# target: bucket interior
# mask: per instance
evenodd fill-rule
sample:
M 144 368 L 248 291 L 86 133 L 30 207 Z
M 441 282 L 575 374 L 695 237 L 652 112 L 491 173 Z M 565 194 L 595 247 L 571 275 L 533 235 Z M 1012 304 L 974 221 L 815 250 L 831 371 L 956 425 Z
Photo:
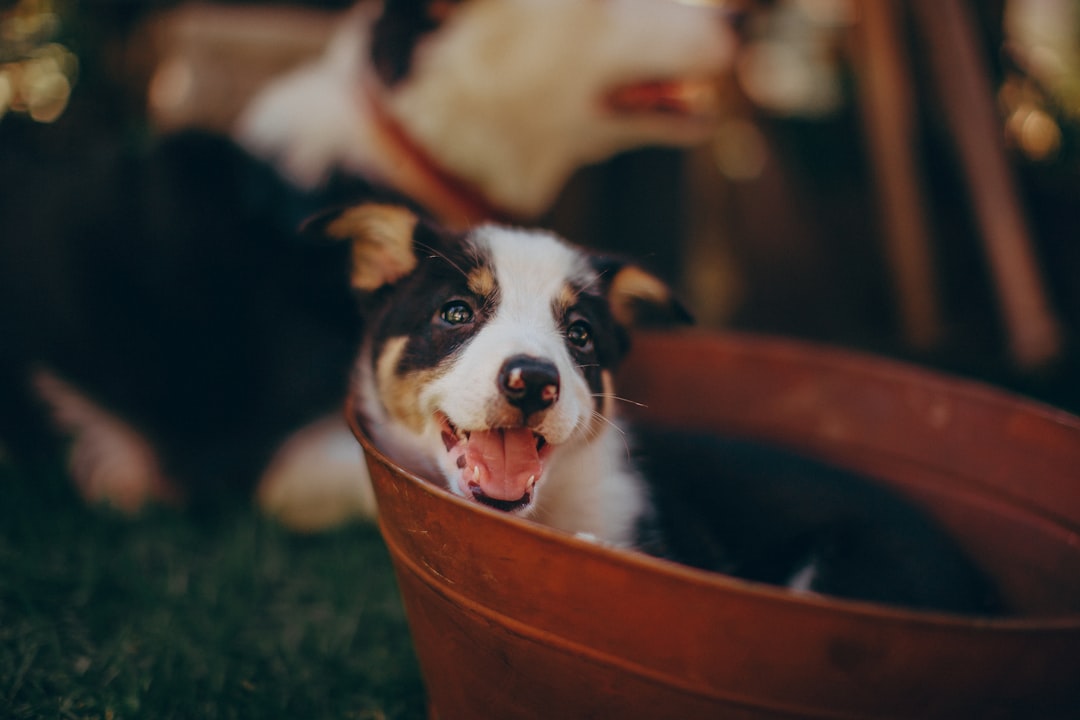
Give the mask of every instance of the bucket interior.
M 640 336 L 619 378 L 619 394 L 635 402 L 628 411 L 638 423 L 773 443 L 892 487 L 932 515 L 1000 586 L 1008 605 L 1018 614 L 1040 616 L 1080 613 L 1080 422 L 1076 417 L 980 385 L 942 376 L 899 363 L 777 339 L 683 333 Z

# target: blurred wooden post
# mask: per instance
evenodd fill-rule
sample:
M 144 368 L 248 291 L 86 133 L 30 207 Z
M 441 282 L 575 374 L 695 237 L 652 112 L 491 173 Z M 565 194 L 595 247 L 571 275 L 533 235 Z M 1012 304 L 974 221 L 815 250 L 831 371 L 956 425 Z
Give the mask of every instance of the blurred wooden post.
M 684 293 L 694 311 L 695 323 L 705 327 L 717 328 L 726 326 L 734 313 L 742 290 L 738 271 L 729 246 L 731 233 L 727 216 L 731 201 L 731 187 L 717 167 L 714 142 L 686 153 L 684 169 L 688 196 L 684 218 L 686 223 L 681 272 Z
M 956 144 L 1002 311 L 1013 359 L 1021 368 L 1034 369 L 1055 359 L 1061 351 L 1061 330 L 1047 296 L 1004 147 L 1003 132 L 994 103 L 989 70 L 978 41 L 975 18 L 964 0 L 916 0 L 913 4 L 915 18 L 927 43 L 930 65 L 952 138 Z
M 906 57 L 900 26 L 900 8 L 894 0 L 861 0 L 859 4 L 858 47 L 861 61 L 858 76 L 860 102 L 869 143 L 889 261 L 897 294 L 902 331 L 907 343 L 920 350 L 929 350 L 941 340 L 942 330 L 938 293 L 924 198 L 917 164 L 916 113 L 910 60 Z

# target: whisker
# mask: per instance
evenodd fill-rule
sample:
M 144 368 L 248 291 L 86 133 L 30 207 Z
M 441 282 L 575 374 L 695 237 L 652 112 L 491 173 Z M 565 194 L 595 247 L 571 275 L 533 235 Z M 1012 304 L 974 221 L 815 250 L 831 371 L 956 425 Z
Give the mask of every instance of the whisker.
M 618 432 L 622 441 L 627 460 L 632 462 L 632 453 L 627 432 L 610 419 L 595 410 L 592 414 L 594 418 L 598 418 Z M 594 437 L 599 435 L 599 429 L 594 431 Z
M 610 399 L 620 401 L 638 407 L 647 409 L 648 405 L 640 402 L 634 401 L 624 397 L 609 393 L 593 393 L 591 397 Z
M 613 421 L 597 411 L 593 411 L 592 416 L 601 420 L 615 430 L 625 437 L 627 435 L 626 431 Z
M 432 258 L 439 258 L 443 260 L 454 269 L 458 271 L 462 276 L 468 278 L 468 273 L 446 255 L 433 247 L 425 243 L 417 241 L 414 241 L 417 247 L 430 253 Z
M 589 281 L 588 283 L 582 286 L 581 291 L 584 292 L 588 291 L 601 282 L 603 278 L 600 274 L 595 274 Z

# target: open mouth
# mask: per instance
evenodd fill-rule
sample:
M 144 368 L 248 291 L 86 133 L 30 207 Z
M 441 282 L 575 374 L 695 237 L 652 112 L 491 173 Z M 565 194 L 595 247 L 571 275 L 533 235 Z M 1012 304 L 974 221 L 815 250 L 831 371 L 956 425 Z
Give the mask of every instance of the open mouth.
M 535 484 L 543 474 L 545 462 L 552 448 L 543 436 L 526 427 L 493 428 L 478 430 L 464 430 L 457 427 L 444 415 L 440 415 L 441 439 L 454 464 L 461 472 L 458 484 L 462 494 L 490 507 L 506 512 L 518 512 L 531 505 L 534 495 Z
M 616 86 L 605 95 L 604 104 L 611 111 L 626 115 L 659 115 L 680 119 L 699 120 L 703 121 L 713 119 L 718 115 L 720 102 L 716 81 L 708 79 L 653 79 Z

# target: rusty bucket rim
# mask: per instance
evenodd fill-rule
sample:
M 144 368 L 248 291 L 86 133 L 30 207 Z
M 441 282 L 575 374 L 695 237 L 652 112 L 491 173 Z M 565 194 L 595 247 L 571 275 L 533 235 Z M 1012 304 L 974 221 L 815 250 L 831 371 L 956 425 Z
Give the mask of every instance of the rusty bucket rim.
M 917 380 L 933 388 L 947 387 L 950 393 L 998 407 L 1012 406 L 1018 403 L 1047 420 L 1080 431 L 1080 415 L 1038 399 L 995 385 L 990 382 L 924 366 L 914 361 L 899 359 L 868 351 L 838 346 L 824 342 L 771 334 L 746 331 L 712 331 L 702 328 L 693 327 L 670 330 L 651 330 L 635 333 L 632 337 L 651 339 L 668 337 L 739 346 L 745 349 L 765 350 L 799 358 L 801 363 L 838 370 L 853 371 L 867 377 L 895 379 L 901 376 L 910 380 Z

